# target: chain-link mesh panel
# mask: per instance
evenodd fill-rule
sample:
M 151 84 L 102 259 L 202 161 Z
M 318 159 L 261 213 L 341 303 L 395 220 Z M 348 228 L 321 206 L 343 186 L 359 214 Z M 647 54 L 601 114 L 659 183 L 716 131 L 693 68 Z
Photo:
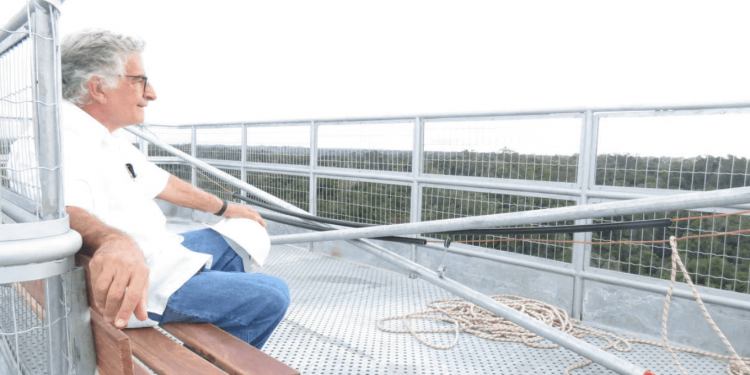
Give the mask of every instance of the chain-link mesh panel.
M 287 126 L 247 126 L 247 140 L 246 161 L 251 162 L 299 165 L 310 165 L 310 125 L 291 125 Z
M 562 118 L 558 119 L 461 121 L 449 122 L 424 122 L 424 173 L 431 174 L 541 181 L 575 183 L 577 179 L 580 144 L 581 118 Z
M 308 212 L 309 210 L 309 189 L 310 181 L 308 176 L 303 176 L 273 173 L 247 171 L 247 183 L 289 203 Z
M 678 249 L 683 262 L 688 270 L 694 283 L 698 285 L 744 293 L 750 293 L 750 233 L 722 236 L 690 239 L 686 241 L 678 241 Z M 637 244 L 592 245 L 591 258 L 591 266 L 645 276 L 665 279 L 669 279 L 671 270 L 671 246 L 667 243 Z M 670 236 L 680 237 L 718 233 L 740 230 L 750 229 L 750 217 L 743 215 L 672 222 L 671 227 L 601 232 L 593 232 L 593 241 L 607 242 L 668 240 Z M 679 211 L 622 216 L 602 219 L 595 219 L 593 223 L 608 223 L 670 218 L 680 218 L 711 215 L 716 212 Z M 683 278 L 678 272 L 678 281 Z
M 409 222 L 410 218 L 411 186 L 327 178 L 317 178 L 317 215 L 324 217 L 338 219 L 355 222 L 377 224 L 393 224 Z
M 372 123 L 337 125 L 330 125 L 320 124 L 318 130 L 318 166 L 344 168 L 401 172 L 412 172 L 413 123 Z
M 564 207 L 575 205 L 574 201 L 559 199 L 493 193 L 451 189 L 423 187 L 422 220 L 427 221 L 505 213 Z M 488 242 L 479 242 L 472 245 L 528 255 L 565 262 L 572 262 L 572 245 L 564 243 L 535 242 L 534 239 L 555 240 L 572 240 L 572 234 L 532 234 L 528 235 L 494 236 L 488 235 L 450 236 L 455 241 L 479 241 L 499 239 L 509 239 L 514 240 L 525 239 L 530 241 Z M 573 225 L 574 221 L 562 221 L 553 223 L 524 225 L 515 227 L 529 227 Z M 431 237 L 445 239 L 447 235 L 432 235 Z

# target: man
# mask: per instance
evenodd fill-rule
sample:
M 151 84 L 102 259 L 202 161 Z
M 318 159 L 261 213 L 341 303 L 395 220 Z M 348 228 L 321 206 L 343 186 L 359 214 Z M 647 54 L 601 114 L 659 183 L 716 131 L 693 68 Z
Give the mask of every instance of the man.
M 60 107 L 63 130 L 63 168 L 65 199 L 71 227 L 83 236 L 82 252 L 93 257 L 90 264 L 94 303 L 102 310 L 104 319 L 119 328 L 144 325 L 131 317 L 152 324 L 178 321 L 210 322 L 260 349 L 283 317 L 289 303 L 289 292 L 285 282 L 272 276 L 244 273 L 241 259 L 216 232 L 209 229 L 179 235 L 171 234 L 165 229 L 166 219 L 152 198 L 158 198 L 181 206 L 213 213 L 228 218 L 247 218 L 266 226 L 260 215 L 248 206 L 231 204 L 196 188 L 147 161 L 144 155 L 127 142 L 112 136 L 112 132 L 125 126 L 143 123 L 144 109 L 157 96 L 146 75 L 140 55 L 144 47 L 143 40 L 102 30 L 91 30 L 68 36 L 62 43 L 62 75 L 64 104 Z

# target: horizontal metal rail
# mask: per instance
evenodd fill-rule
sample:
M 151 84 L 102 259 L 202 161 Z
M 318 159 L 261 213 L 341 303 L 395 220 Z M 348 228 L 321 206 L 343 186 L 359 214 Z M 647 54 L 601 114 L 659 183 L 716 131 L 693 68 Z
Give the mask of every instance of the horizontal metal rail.
M 596 218 L 707 207 L 736 205 L 750 202 L 750 187 L 705 192 L 689 193 L 663 197 L 651 197 L 618 202 L 612 202 L 588 205 L 479 216 L 413 223 L 385 225 L 366 228 L 345 229 L 337 231 L 274 236 L 271 240 L 272 244 L 284 244 L 365 238 L 461 230 L 468 229 L 497 227 L 571 220 Z
M 717 103 L 708 105 L 702 104 L 691 104 L 656 106 L 628 107 L 571 108 L 556 108 L 530 109 L 522 111 L 491 112 L 485 113 L 453 113 L 418 115 L 400 115 L 376 117 L 347 118 L 311 119 L 294 119 L 267 121 L 261 121 L 233 123 L 208 123 L 172 126 L 168 125 L 150 124 L 152 126 L 167 126 L 176 128 L 183 127 L 227 127 L 231 125 L 238 126 L 244 125 L 253 126 L 296 125 L 294 124 L 306 125 L 313 121 L 318 123 L 341 122 L 360 122 L 402 120 L 410 121 L 418 117 L 424 120 L 466 118 L 484 118 L 518 116 L 554 116 L 564 114 L 578 114 L 582 116 L 588 111 L 595 113 L 620 112 L 668 112 L 692 111 L 717 110 L 728 110 L 750 108 L 750 102 L 742 103 Z
M 420 276 L 425 280 L 480 306 L 543 337 L 620 374 L 629 375 L 643 375 L 645 370 L 625 360 L 543 323 L 496 301 L 487 296 L 457 282 L 445 277 L 441 277 L 438 273 L 391 252 L 366 240 L 352 239 L 351 243 L 368 252 L 390 263 Z M 148 134 L 143 133 L 130 127 L 128 131 L 177 156 L 190 164 L 208 171 L 227 183 L 251 193 L 262 199 L 293 211 L 305 213 L 304 211 L 278 198 L 233 177 L 204 162 L 184 153 Z
M 569 183 L 518 180 L 478 177 L 441 175 L 435 174 L 423 174 L 413 177 L 410 173 L 402 172 L 389 172 L 327 167 L 315 167 L 311 169 L 317 177 L 328 178 L 345 178 L 351 180 L 367 181 L 400 185 L 405 185 L 416 182 L 425 187 L 447 187 L 481 189 L 488 189 L 498 192 L 510 192 L 514 194 L 525 195 L 532 192 L 535 197 L 545 194 L 558 198 L 577 199 L 584 194 L 588 198 L 618 199 L 637 199 L 658 196 L 680 195 L 688 193 L 684 190 L 654 189 L 631 187 L 607 187 L 595 186 L 586 190 Z M 216 167 L 238 169 L 244 168 L 248 171 L 252 171 L 307 176 L 312 172 L 309 165 L 305 166 L 220 160 L 206 160 L 198 159 Z M 149 157 L 151 161 L 158 164 L 175 163 L 181 163 L 182 159 L 175 157 Z M 729 205 L 729 207 L 745 210 L 750 208 L 750 204 Z

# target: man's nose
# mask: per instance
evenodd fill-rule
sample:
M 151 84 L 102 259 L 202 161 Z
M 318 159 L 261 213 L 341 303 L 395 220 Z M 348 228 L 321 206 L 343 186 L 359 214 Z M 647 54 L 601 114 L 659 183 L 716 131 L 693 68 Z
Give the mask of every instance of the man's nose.
M 157 99 L 157 96 L 155 91 L 151 83 L 148 83 L 144 92 L 144 97 L 147 99 L 152 101 Z

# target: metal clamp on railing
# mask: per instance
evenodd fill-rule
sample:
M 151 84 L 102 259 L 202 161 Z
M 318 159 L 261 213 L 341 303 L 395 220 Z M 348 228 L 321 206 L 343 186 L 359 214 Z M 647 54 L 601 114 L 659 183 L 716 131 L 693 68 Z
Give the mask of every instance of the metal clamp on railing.
M 445 264 L 445 260 L 447 256 L 447 249 L 450 247 L 452 240 L 450 236 L 448 236 L 445 240 L 443 244 L 443 257 L 440 265 L 437 269 L 438 277 L 443 278 L 445 273 L 447 272 L 447 267 Z

